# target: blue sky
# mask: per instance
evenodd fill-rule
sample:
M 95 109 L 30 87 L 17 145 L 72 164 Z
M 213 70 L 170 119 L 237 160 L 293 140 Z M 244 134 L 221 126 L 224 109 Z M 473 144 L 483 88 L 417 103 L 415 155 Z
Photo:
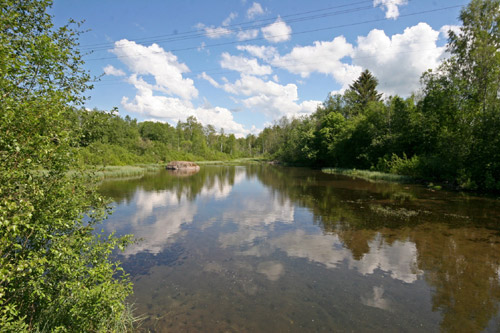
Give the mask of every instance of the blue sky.
M 91 97 L 86 107 L 107 110 L 117 106 L 122 116 L 128 115 L 139 120 L 156 120 L 174 124 L 192 115 L 205 125 L 209 124 L 240 136 L 256 133 L 282 116 L 293 117 L 312 113 L 329 93 L 342 92 L 365 69 L 372 71 L 379 80 L 379 90 L 385 94 L 407 96 L 419 90 L 419 77 L 423 71 L 437 66 L 447 56 L 445 48 L 448 29 L 458 29 L 460 9 L 468 3 L 463 0 L 370 0 L 336 1 L 270 0 L 266 1 L 234 0 L 133 1 L 55 0 L 51 11 L 56 25 L 65 24 L 68 19 L 85 20 L 83 28 L 91 30 L 81 35 L 80 46 L 85 55 L 85 67 L 93 75 L 102 77 L 88 93 Z

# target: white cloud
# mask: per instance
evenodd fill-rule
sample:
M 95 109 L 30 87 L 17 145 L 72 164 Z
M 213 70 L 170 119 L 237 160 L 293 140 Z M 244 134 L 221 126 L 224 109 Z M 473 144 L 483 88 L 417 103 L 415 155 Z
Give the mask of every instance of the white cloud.
M 207 81 L 213 86 L 217 88 L 220 88 L 220 84 L 217 82 L 210 76 L 204 72 L 202 72 L 199 76 L 198 74 L 198 78 L 201 78 Z
M 259 65 L 256 59 L 250 59 L 240 56 L 233 56 L 226 52 L 222 53 L 222 58 L 220 62 L 221 67 L 224 68 L 233 70 L 238 71 L 245 74 L 256 75 L 264 75 L 271 74 L 272 70 L 270 66 L 266 65 Z
M 206 51 L 207 54 L 210 54 L 210 50 L 206 48 L 206 43 L 204 42 L 203 41 L 197 49 L 198 52 L 205 51 Z
M 211 25 L 213 26 L 208 26 L 202 23 L 199 23 L 195 26 L 197 29 L 204 30 L 206 37 L 210 38 L 211 39 L 216 39 L 233 35 L 233 31 L 227 27 L 238 15 L 239 14 L 233 12 L 229 14 L 229 16 L 220 24 L 222 25 L 218 27 Z
M 272 60 L 274 57 L 279 55 L 277 50 L 275 47 L 271 46 L 267 46 L 245 45 L 239 45 L 238 44 L 237 49 L 241 51 L 246 51 L 252 55 L 261 59 L 268 61 Z
M 118 69 L 111 65 L 109 65 L 105 67 L 104 66 L 103 70 L 106 75 L 119 76 L 124 76 L 126 75 L 124 71 L 120 69 Z
M 454 32 L 455 34 L 459 34 L 460 32 L 461 26 L 455 25 L 445 25 L 441 27 L 440 32 L 443 37 L 448 38 L 449 38 L 449 32 L 450 30 Z
M 248 108 L 262 112 L 275 119 L 279 118 L 283 116 L 291 117 L 304 114 L 309 114 L 315 111 L 317 107 L 321 102 L 312 100 L 298 103 L 298 95 L 297 86 L 294 84 L 281 85 L 272 81 L 265 81 L 252 75 L 241 74 L 240 79 L 233 83 L 227 83 L 223 86 L 225 91 L 236 95 L 245 96 L 249 96 L 248 98 L 241 100 L 241 103 Z
M 397 95 L 407 96 L 418 89 L 420 85 L 419 80 L 422 73 L 429 69 L 436 68 L 447 54 L 444 47 L 440 47 L 436 44 L 441 32 L 451 29 L 455 30 L 460 28 L 455 26 L 445 26 L 439 31 L 435 31 L 427 23 L 421 23 L 405 29 L 403 33 L 387 36 L 383 30 L 374 29 L 365 36 L 358 36 L 357 45 L 349 44 L 343 36 L 339 36 L 330 41 L 316 41 L 311 45 L 294 47 L 290 53 L 281 56 L 274 47 L 257 46 L 253 45 L 237 46 L 238 50 L 245 51 L 263 60 L 273 66 L 285 69 L 292 73 L 307 77 L 314 72 L 330 75 L 341 85 L 341 89 L 336 91 L 341 93 L 357 78 L 363 69 L 369 69 L 379 80 L 378 90 L 388 95 Z
M 212 27 L 204 27 L 205 33 L 206 36 L 211 39 L 217 39 L 223 37 L 228 36 L 232 34 L 232 30 L 222 27 L 216 27 L 210 26 Z
M 222 26 L 228 26 L 231 22 L 232 21 L 238 16 L 238 14 L 234 12 L 233 12 L 222 22 Z
M 290 40 L 292 31 L 291 27 L 286 24 L 279 16 L 275 22 L 265 27 L 261 28 L 264 38 L 268 41 L 274 43 L 282 42 Z
M 179 62 L 176 56 L 170 52 L 168 52 L 156 44 L 147 47 L 125 39 L 115 42 L 115 47 L 111 50 L 122 62 L 126 64 L 129 70 L 136 75 L 152 75 L 156 83 L 153 89 L 172 95 L 176 95 L 187 100 L 198 96 L 198 91 L 194 86 L 193 80 L 187 78 L 183 78 L 183 73 L 189 72 L 188 66 Z
M 274 66 L 283 68 L 294 74 L 299 74 L 303 77 L 307 77 L 313 72 L 317 72 L 330 75 L 337 81 L 343 83 L 351 82 L 358 76 L 361 71 L 360 67 L 344 63 L 340 60 L 351 55 L 355 52 L 353 46 L 345 40 L 344 36 L 338 36 L 330 42 L 326 41 L 316 41 L 310 46 L 298 46 L 292 49 L 290 53 L 283 56 L 274 56 L 270 63 Z
M 137 94 L 131 102 L 128 97 L 123 97 L 121 103 L 124 108 L 128 111 L 137 113 L 149 117 L 157 118 L 161 120 L 167 120 L 174 124 L 180 120 L 185 121 L 189 116 L 193 116 L 204 125 L 212 124 L 217 128 L 224 128 L 226 132 L 233 133 L 238 137 L 243 137 L 249 133 L 243 126 L 235 121 L 230 110 L 220 107 L 202 108 L 204 107 L 194 107 L 190 101 L 184 100 L 177 98 L 163 96 L 154 94 L 154 86 L 137 77 L 136 75 L 132 75 L 129 79 L 129 83 L 133 84 L 137 90 Z
M 427 23 L 420 23 L 412 27 L 406 28 L 402 34 L 396 34 L 391 37 L 387 36 L 383 30 L 374 29 L 365 37 L 359 36 L 352 60 L 354 64 L 370 70 L 379 79 L 379 90 L 390 95 L 396 94 L 406 96 L 417 90 L 420 86 L 419 80 L 422 73 L 426 70 L 436 68 L 445 55 L 445 47 L 439 47 L 435 44 L 439 37 L 439 31 L 435 31 Z
M 398 6 L 406 5 L 407 4 L 407 0 L 374 0 L 373 5 L 374 7 L 378 6 L 385 7 L 386 11 L 386 15 L 385 16 L 386 18 L 395 19 L 400 16 L 399 15 L 399 8 Z
M 237 33 L 237 39 L 240 41 L 248 40 L 250 39 L 254 39 L 258 37 L 259 31 L 258 29 L 251 29 L 249 30 L 242 30 Z
M 257 16 L 262 15 L 265 13 L 265 12 L 262 7 L 259 3 L 253 2 L 252 6 L 247 10 L 247 17 L 250 19 L 252 19 Z

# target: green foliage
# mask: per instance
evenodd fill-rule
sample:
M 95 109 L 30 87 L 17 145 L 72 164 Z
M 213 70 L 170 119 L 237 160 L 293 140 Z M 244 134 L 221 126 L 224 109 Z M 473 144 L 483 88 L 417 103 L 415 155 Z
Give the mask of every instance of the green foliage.
M 55 30 L 46 11 L 51 1 L 2 1 L 0 23 L 0 97 L 0 331 L 57 331 L 62 332 L 127 330 L 125 297 L 131 293 L 131 285 L 118 264 L 109 259 L 114 248 L 126 246 L 129 238 L 101 237 L 93 233 L 94 227 L 106 216 L 108 209 L 107 203 L 97 192 L 90 177 L 80 172 L 67 173 L 76 167 L 74 149 L 78 142 L 78 133 L 73 130 L 72 121 L 75 110 L 69 105 L 77 105 L 82 101 L 81 94 L 87 87 L 88 76 L 81 68 L 82 61 L 76 47 L 78 32 L 67 26 Z
M 246 138 L 236 138 L 234 134 L 226 135 L 222 129 L 219 135 L 212 125 L 204 127 L 194 117 L 190 117 L 184 122 L 179 122 L 176 128 L 166 123 L 147 121 L 139 123 L 129 117 L 121 118 L 115 110 L 109 112 L 94 109 L 91 111 L 83 110 L 75 110 L 71 117 L 73 130 L 80 132 L 80 139 L 77 145 L 80 164 L 84 166 L 101 165 L 128 165 L 140 163 L 162 163 L 172 160 L 225 160 L 237 158 L 254 156 L 257 152 L 255 136 L 250 135 Z
M 358 79 L 353 82 L 354 83 L 349 86 L 349 90 L 346 91 L 345 95 L 349 103 L 353 106 L 353 110 L 356 110 L 356 114 L 363 111 L 364 108 L 371 102 L 376 102 L 381 101 L 382 94 L 378 93 L 376 89 L 378 84 L 378 80 L 373 76 L 369 70 L 364 70 L 360 75 Z
M 393 154 L 390 161 L 388 161 L 387 165 L 389 172 L 395 174 L 412 176 L 413 177 L 417 177 L 421 175 L 420 168 L 420 161 L 417 155 L 415 155 L 410 158 L 409 159 L 404 152 L 402 157 L 397 156 L 399 155 Z
M 459 32 L 450 32 L 448 49 L 452 56 L 435 71 L 427 71 L 421 76 L 422 90 L 418 101 L 412 96 L 405 99 L 398 96 L 388 97 L 383 103 L 377 89 L 377 79 L 366 69 L 343 95 L 329 96 L 313 115 L 289 122 L 283 120 L 264 130 L 256 140 L 261 143 L 264 152 L 287 163 L 307 165 L 378 170 L 432 180 L 447 181 L 461 188 L 500 191 L 500 76 L 500 0 L 472 0 L 470 4 L 462 10 L 460 17 L 463 23 Z

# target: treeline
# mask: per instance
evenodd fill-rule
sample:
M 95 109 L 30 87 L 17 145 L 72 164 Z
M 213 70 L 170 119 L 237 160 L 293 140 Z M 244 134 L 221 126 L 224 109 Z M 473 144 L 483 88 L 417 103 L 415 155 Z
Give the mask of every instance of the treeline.
M 290 120 L 284 118 L 262 132 L 259 137 L 267 152 L 277 159 L 290 164 L 377 170 L 432 180 L 446 181 L 462 188 L 500 191 L 500 0 L 473 0 L 461 13 L 462 26 L 459 32 L 450 31 L 448 50 L 452 55 L 436 70 L 423 73 L 421 80 L 422 88 L 420 93 L 407 98 L 393 96 L 382 99 L 376 89 L 377 79 L 367 70 L 344 93 L 331 96 L 311 116 Z
M 79 162 L 84 165 L 126 165 L 138 163 L 158 163 L 173 160 L 225 160 L 253 156 L 262 150 L 260 141 L 253 135 L 249 135 L 245 138 L 236 138 L 234 134 L 225 134 L 223 129 L 217 130 L 213 125 L 204 126 L 191 116 L 184 122 L 179 121 L 176 127 L 166 123 L 148 121 L 140 122 L 127 116 L 123 118 L 119 116 L 116 108 L 110 112 L 95 110 L 81 110 L 75 110 L 72 121 L 74 129 L 78 134 L 78 152 Z

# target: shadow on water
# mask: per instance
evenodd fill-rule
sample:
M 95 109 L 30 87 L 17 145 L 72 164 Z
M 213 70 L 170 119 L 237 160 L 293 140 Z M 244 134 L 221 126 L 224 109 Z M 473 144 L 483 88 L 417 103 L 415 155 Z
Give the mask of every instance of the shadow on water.
M 118 208 L 106 225 L 108 231 L 116 230 L 120 233 L 133 233 L 144 241 L 126 250 L 121 257 L 126 270 L 132 274 L 138 311 L 148 315 L 143 328 L 158 331 L 202 330 L 217 331 L 257 331 L 350 330 L 419 331 L 428 330 L 459 331 L 496 331 L 499 325 L 498 310 L 500 299 L 500 208 L 498 200 L 441 191 L 433 191 L 421 186 L 369 182 L 307 169 L 259 165 L 251 165 L 244 167 L 202 167 L 199 173 L 185 177 L 178 177 L 165 171 L 139 179 L 104 182 L 101 191 L 115 200 Z

